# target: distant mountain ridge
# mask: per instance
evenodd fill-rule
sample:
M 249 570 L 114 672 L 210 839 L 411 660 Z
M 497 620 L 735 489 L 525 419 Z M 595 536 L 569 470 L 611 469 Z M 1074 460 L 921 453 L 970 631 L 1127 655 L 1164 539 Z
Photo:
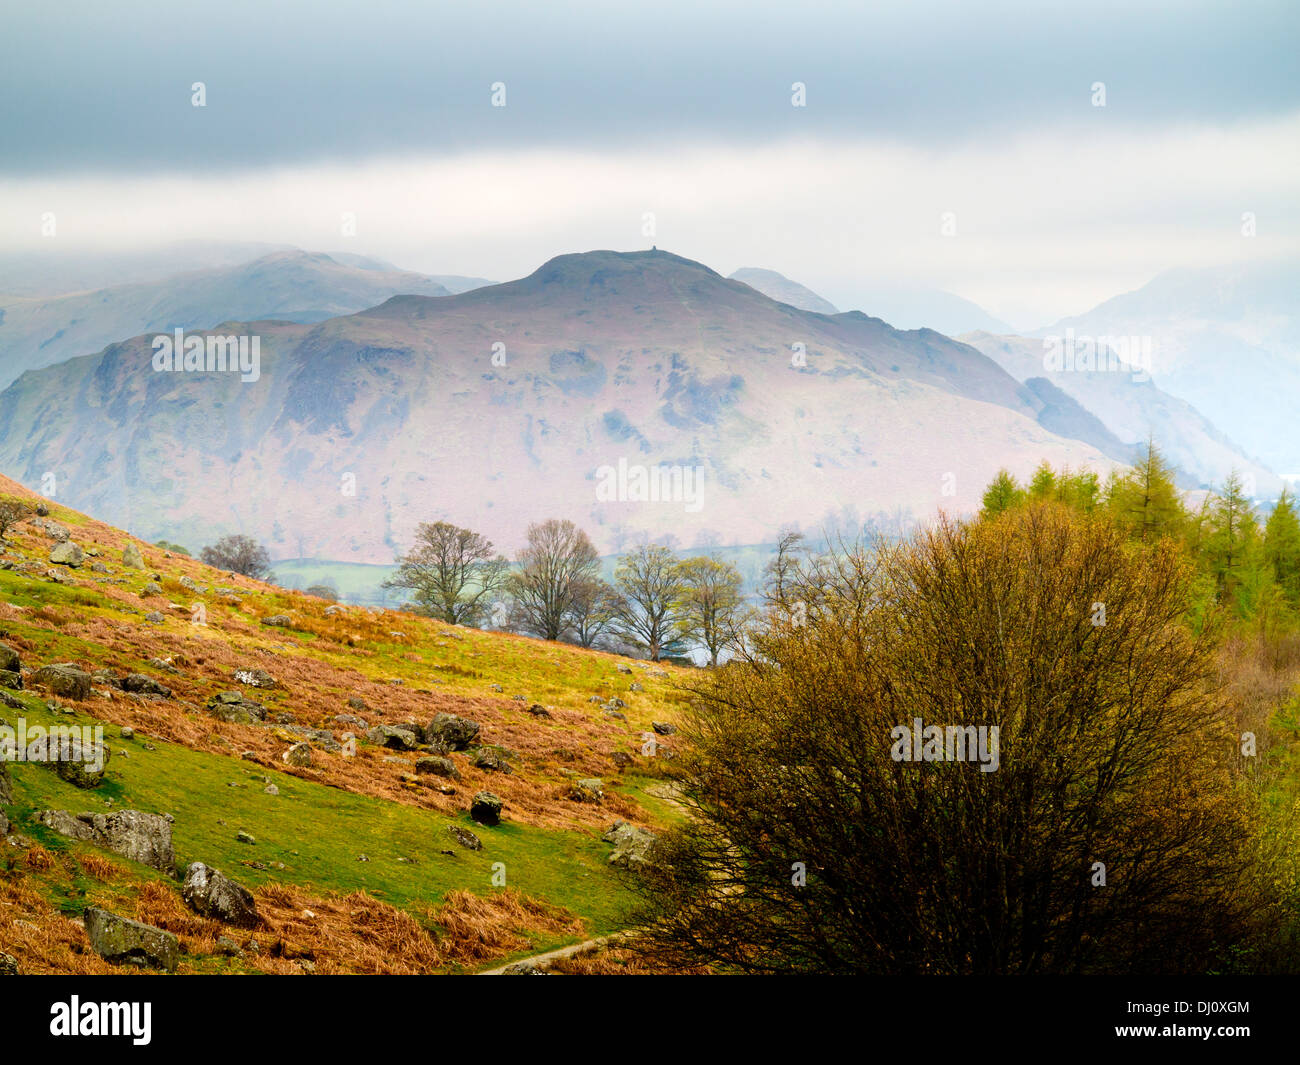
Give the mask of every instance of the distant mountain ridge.
M 441 297 L 476 286 L 477 279 L 449 277 L 450 286 L 431 276 L 399 270 L 386 263 L 359 256 L 334 256 L 285 248 L 233 265 L 191 271 L 166 278 L 53 297 L 0 297 L 0 388 L 27 370 L 55 364 L 71 357 L 93 353 L 116 340 L 144 332 L 167 332 L 175 328 L 205 329 L 230 320 L 273 319 L 308 323 L 364 309 L 401 292 Z
M 789 522 L 813 529 L 830 520 L 970 510 L 999 466 L 1025 475 L 1040 461 L 1103 468 L 1125 457 L 1125 445 L 1056 387 L 1027 388 L 979 351 L 928 329 L 905 333 L 858 311 L 830 316 L 800 311 L 671 252 L 595 252 L 555 257 L 523 279 L 450 296 L 397 295 L 368 310 L 315 323 L 225 323 L 220 331 L 260 337 L 260 377 L 250 385 L 229 373 L 154 373 L 148 334 L 112 344 L 99 353 L 26 373 L 0 395 L 0 470 L 32 485 L 52 470 L 67 502 L 145 535 L 200 546 L 226 531 L 246 531 L 268 543 L 274 556 L 386 563 L 409 542 L 415 523 L 440 518 L 481 530 L 505 549 L 517 547 L 529 522 L 558 515 L 587 527 L 605 553 L 646 536 L 673 536 L 683 545 L 768 543 Z M 703 469 L 703 506 L 597 499 L 598 470 L 619 462 Z

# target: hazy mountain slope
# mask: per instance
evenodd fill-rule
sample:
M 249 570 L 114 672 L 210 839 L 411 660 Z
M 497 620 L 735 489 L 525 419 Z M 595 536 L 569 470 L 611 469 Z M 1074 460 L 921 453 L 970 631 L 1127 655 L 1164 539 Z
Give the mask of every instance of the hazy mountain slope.
M 264 539 L 275 556 L 387 562 L 419 521 L 444 518 L 482 530 L 506 550 L 517 547 L 529 522 L 560 515 L 582 523 L 606 552 L 641 534 L 674 535 L 686 546 L 709 534 L 723 543 L 768 543 L 790 521 L 815 529 L 829 514 L 971 509 L 1000 465 L 1025 474 L 1037 463 L 1110 465 L 1096 446 L 1056 436 L 1036 420 L 1059 412 L 979 352 L 931 331 L 904 333 L 857 312 L 829 317 L 797 311 L 691 261 L 663 252 L 559 256 L 522 280 L 438 299 L 402 295 L 368 311 L 315 324 L 256 323 L 246 328 L 262 338 L 261 377 L 246 385 L 233 373 L 153 373 L 147 336 L 25 376 L 0 395 L 0 469 L 30 485 L 54 471 L 62 498 L 152 539 L 162 536 L 197 547 L 226 531 L 241 529 Z M 599 468 L 669 464 L 703 468 L 703 492 L 669 502 L 598 498 Z M 806 366 L 792 365 L 792 345 L 804 345 Z
M 736 270 L 728 278 L 742 282 L 773 299 L 807 311 L 824 314 L 839 314 L 835 306 L 808 288 L 787 278 L 776 271 L 747 267 Z
M 1009 334 L 1014 329 L 971 301 L 946 291 L 903 282 L 890 278 L 868 278 L 847 283 L 840 288 L 848 288 L 848 295 L 840 294 L 839 304 L 863 309 L 900 329 L 929 328 L 950 336 L 978 330 Z
M 1245 450 L 1279 473 L 1300 472 L 1300 432 L 1296 428 L 1296 405 L 1300 392 L 1300 261 L 1293 260 L 1201 269 L 1182 269 L 1165 272 L 1139 290 L 1113 298 L 1084 314 L 1035 332 L 1035 336 L 1062 335 L 1067 328 L 1091 336 L 1151 336 L 1154 377 L 1162 389 L 1188 401 Z
M 1277 476 L 1249 456 L 1190 404 L 1161 390 L 1151 379 L 1141 380 L 1129 373 L 1098 370 L 1087 372 L 1048 372 L 1044 367 L 1044 342 L 1039 339 L 972 332 L 959 338 L 982 351 L 1020 381 L 1046 377 L 1096 415 L 1125 443 L 1136 447 L 1151 436 L 1194 485 L 1220 485 L 1231 470 L 1254 476 L 1258 492 L 1269 497 L 1280 490 L 1281 482 Z
M 177 327 L 188 329 L 208 328 L 224 321 L 266 318 L 311 322 L 371 306 L 397 293 L 410 292 L 433 296 L 450 294 L 448 289 L 424 275 L 341 264 L 327 255 L 293 250 L 278 252 L 234 266 L 188 273 L 154 282 L 133 284 L 52 298 L 0 300 L 0 384 L 7 384 L 24 371 L 96 351 L 119 338 L 144 332 L 168 332 Z

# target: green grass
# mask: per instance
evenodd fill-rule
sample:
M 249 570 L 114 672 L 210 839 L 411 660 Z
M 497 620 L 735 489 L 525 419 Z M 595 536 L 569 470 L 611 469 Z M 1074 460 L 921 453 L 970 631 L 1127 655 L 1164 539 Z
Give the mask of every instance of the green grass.
M 31 812 L 47 808 L 98 812 L 126 808 L 174 815 L 173 838 L 179 868 L 200 860 L 252 887 L 271 880 L 342 893 L 364 890 L 395 906 L 416 911 L 438 905 L 449 890 L 463 888 L 483 896 L 493 891 L 493 863 L 504 863 L 507 886 L 568 909 L 585 919 L 592 936 L 615 930 L 629 900 L 606 866 L 609 849 L 594 833 L 549 830 L 508 823 L 491 828 L 406 805 L 331 788 L 243 761 L 153 740 L 156 751 L 144 750 L 144 738 L 122 741 L 115 726 L 106 725 L 104 737 L 113 754 L 104 784 L 93 790 L 79 790 L 40 765 L 11 764 L 16 802 L 8 811 L 18 830 L 58 846 L 58 841 L 27 821 Z M 55 715 L 32 700 L 26 719 L 32 723 L 95 724 L 87 715 Z M 485 845 L 478 853 L 459 848 L 446 829 L 454 820 L 475 832 Z M 236 841 L 241 829 L 256 837 L 254 846 Z M 270 777 L 281 794 L 265 794 L 263 777 Z M 244 865 L 245 860 L 265 864 L 265 871 Z M 5 710 L 11 723 L 19 711 Z

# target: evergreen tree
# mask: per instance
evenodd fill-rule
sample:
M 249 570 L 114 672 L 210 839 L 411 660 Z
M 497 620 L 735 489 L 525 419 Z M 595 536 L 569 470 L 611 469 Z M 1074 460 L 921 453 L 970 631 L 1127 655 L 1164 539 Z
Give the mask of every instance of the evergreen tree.
M 1267 521 L 1264 537 L 1264 554 L 1284 595 L 1294 604 L 1300 605 L 1300 518 L 1297 514 L 1294 497 L 1288 489 L 1284 489 Z
M 1153 442 L 1149 439 L 1135 467 L 1115 484 L 1109 500 L 1113 516 L 1130 538 L 1149 544 L 1167 536 L 1177 537 L 1184 532 L 1188 518 L 1175 482 L 1176 472 Z

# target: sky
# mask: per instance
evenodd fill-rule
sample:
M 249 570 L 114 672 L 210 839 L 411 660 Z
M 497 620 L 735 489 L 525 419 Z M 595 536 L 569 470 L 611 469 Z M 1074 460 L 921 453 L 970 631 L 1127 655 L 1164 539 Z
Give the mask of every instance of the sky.
M 185 4 L 69 2 L 16 9 L 4 0 L 0 37 L 0 249 L 46 252 L 143 247 L 179 238 L 249 240 L 376 255 L 411 269 L 509 280 L 562 252 L 657 245 L 728 272 L 745 265 L 779 270 L 843 307 L 868 310 L 872 285 L 882 278 L 955 291 L 1024 330 L 1082 311 L 1169 268 L 1300 253 L 1300 6 L 1293 3 L 976 3 L 679 2 L 429 4 L 388 1 Z M 204 107 L 194 107 L 194 82 L 204 83 Z

